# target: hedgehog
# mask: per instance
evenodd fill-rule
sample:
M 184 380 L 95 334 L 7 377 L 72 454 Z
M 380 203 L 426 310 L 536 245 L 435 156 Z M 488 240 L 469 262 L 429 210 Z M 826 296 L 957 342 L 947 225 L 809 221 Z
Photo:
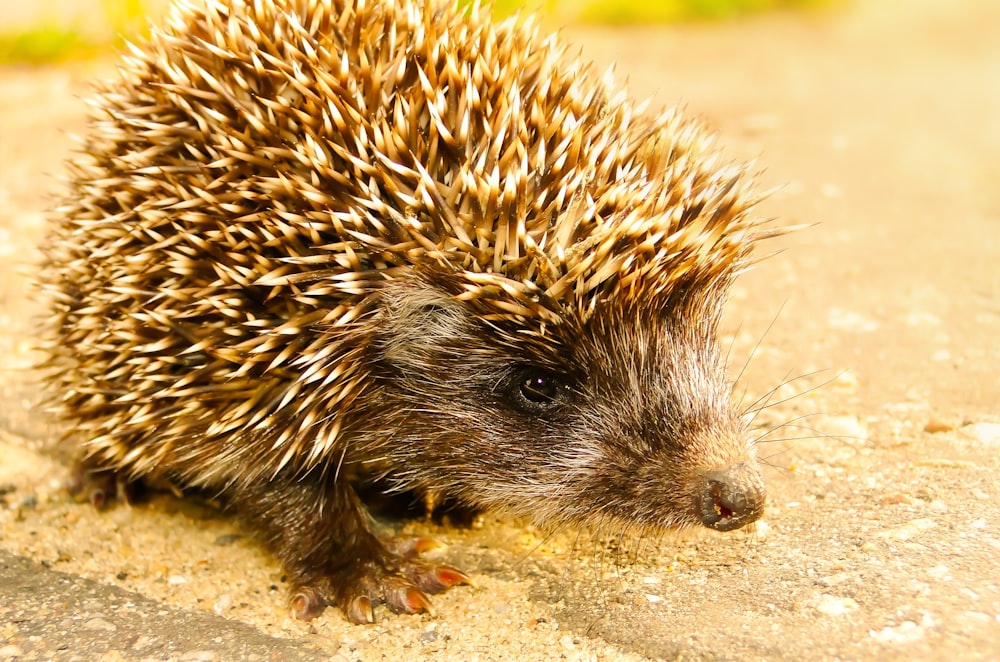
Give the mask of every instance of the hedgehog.
M 380 539 L 361 495 L 365 485 L 507 513 L 551 528 L 569 526 L 643 534 L 690 526 L 732 531 L 760 518 L 766 495 L 748 424 L 736 406 L 717 340 L 721 311 L 732 279 L 755 261 L 754 245 L 777 232 L 752 214 L 759 196 L 749 166 L 725 160 L 707 129 L 673 109 L 652 113 L 554 37 L 543 38 L 530 16 L 493 21 L 488 6 L 436 0 L 180 0 L 161 27 L 123 54 L 117 79 L 96 85 L 88 120 L 45 242 L 39 281 L 52 310 L 45 331 L 45 378 L 91 499 L 102 504 L 118 485 L 166 482 L 182 490 L 209 492 L 257 534 L 286 570 L 291 613 L 308 620 L 335 604 L 354 623 L 372 623 L 378 604 L 400 614 L 428 611 L 431 595 L 470 580 L 463 571 L 419 557 L 424 541 Z

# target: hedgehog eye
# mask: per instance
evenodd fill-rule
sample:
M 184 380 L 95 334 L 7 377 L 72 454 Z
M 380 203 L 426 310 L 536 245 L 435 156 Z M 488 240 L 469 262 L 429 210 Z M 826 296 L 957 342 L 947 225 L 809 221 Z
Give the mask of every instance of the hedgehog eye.
M 544 404 L 554 400 L 557 394 L 557 390 L 555 380 L 545 375 L 531 375 L 524 379 L 520 386 L 520 394 L 527 400 L 539 404 Z
M 512 383 L 512 401 L 519 408 L 529 413 L 540 413 L 549 409 L 556 403 L 560 395 L 561 385 L 559 379 L 551 374 L 541 371 L 530 370 L 520 373 Z

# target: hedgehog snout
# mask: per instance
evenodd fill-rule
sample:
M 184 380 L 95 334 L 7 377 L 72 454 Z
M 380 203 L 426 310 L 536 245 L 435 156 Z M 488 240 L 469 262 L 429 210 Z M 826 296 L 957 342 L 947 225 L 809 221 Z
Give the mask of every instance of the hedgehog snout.
M 760 518 L 764 510 L 765 492 L 759 472 L 755 467 L 745 463 L 705 473 L 696 492 L 695 507 L 702 524 L 709 528 L 719 531 L 728 531 L 738 529 Z

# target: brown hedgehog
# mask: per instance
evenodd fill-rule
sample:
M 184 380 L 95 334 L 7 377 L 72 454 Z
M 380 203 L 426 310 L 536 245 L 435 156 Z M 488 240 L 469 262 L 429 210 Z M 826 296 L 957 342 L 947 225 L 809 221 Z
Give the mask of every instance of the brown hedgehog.
M 335 603 L 355 622 L 372 622 L 374 604 L 399 612 L 424 611 L 430 594 L 468 579 L 460 571 L 416 559 L 414 544 L 380 542 L 357 491 L 360 480 L 510 513 L 550 526 L 589 525 L 641 532 L 693 524 L 731 531 L 760 517 L 765 492 L 748 432 L 733 402 L 715 337 L 721 308 L 733 276 L 748 265 L 753 243 L 770 233 L 748 214 L 755 200 L 743 168 L 722 161 L 702 128 L 670 111 L 653 118 L 524 20 L 492 23 L 484 7 L 458 8 L 443 0 L 209 0 L 179 4 L 166 24 L 122 61 L 119 79 L 101 86 L 92 100 L 89 129 L 71 168 L 69 190 L 47 243 L 41 281 L 54 306 L 46 367 L 57 405 L 79 447 L 92 498 L 101 501 L 109 483 L 160 480 L 214 494 L 260 534 L 288 571 L 294 615 L 309 619 Z

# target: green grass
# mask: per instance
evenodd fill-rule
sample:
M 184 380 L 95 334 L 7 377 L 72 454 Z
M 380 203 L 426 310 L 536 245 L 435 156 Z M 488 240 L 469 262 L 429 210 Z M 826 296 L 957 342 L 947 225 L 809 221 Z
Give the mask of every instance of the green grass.
M 691 21 L 722 20 L 749 14 L 777 10 L 811 8 L 833 4 L 838 0 L 495 0 L 494 7 L 496 15 L 507 16 L 522 8 L 551 16 L 562 22 L 584 22 L 616 25 L 629 24 L 646 24 Z M 462 4 L 470 4 L 472 0 L 462 0 Z
M 90 20 L 86 26 L 60 20 L 57 8 L 53 6 L 41 14 L 36 24 L 16 31 L 0 30 L 0 63 L 20 62 L 35 63 L 58 61 L 89 56 L 105 52 L 126 38 L 135 36 L 144 30 L 148 6 L 158 0 L 99 0 L 102 15 Z M 746 14 L 781 9 L 805 8 L 832 4 L 838 0 L 494 0 L 494 12 L 500 16 L 507 16 L 521 9 L 540 12 L 553 19 L 548 24 L 563 24 L 577 21 L 618 25 L 703 20 L 720 20 Z M 473 0 L 459 0 L 465 5 Z
M 55 25 L 46 25 L 42 24 L 23 31 L 0 33 L 0 63 L 19 62 L 35 63 L 55 61 L 94 50 L 94 44 L 77 30 L 61 28 Z
M 43 10 L 35 23 L 17 30 L 0 30 L 0 63 L 41 63 L 95 55 L 121 43 L 124 38 L 140 33 L 145 27 L 146 3 L 142 0 L 100 0 L 101 15 L 90 19 L 86 25 L 61 19 L 57 8 L 42 4 Z
M 828 0 L 625 0 L 616 2 L 604 1 L 583 2 L 580 17 L 582 21 L 612 24 L 632 24 L 689 21 L 721 20 L 749 14 L 782 9 L 804 8 L 830 4 Z

